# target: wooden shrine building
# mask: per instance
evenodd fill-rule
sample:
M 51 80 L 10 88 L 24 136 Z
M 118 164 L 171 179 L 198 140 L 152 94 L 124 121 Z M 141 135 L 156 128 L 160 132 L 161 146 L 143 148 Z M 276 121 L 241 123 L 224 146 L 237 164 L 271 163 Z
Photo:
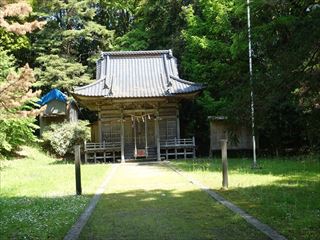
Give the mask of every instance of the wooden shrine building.
M 82 105 L 93 111 L 98 112 L 98 122 L 92 126 L 92 143 L 85 144 L 86 161 L 92 154 L 95 162 L 98 157 L 104 160 L 109 157 L 115 159 L 118 153 L 121 161 L 141 157 L 160 160 L 164 158 L 190 155 L 195 156 L 195 139 L 181 139 L 180 133 L 179 110 L 178 105 L 181 100 L 192 99 L 203 89 L 203 85 L 184 80 L 179 77 L 176 58 L 172 54 L 171 50 L 156 50 L 154 51 L 137 51 L 103 52 L 96 65 L 96 81 L 88 85 L 75 88 L 73 94 L 74 98 Z

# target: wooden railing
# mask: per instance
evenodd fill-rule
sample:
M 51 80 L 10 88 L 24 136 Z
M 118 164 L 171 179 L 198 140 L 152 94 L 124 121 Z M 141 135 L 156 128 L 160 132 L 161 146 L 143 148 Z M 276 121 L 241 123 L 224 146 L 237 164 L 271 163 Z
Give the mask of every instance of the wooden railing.
M 160 141 L 160 146 L 163 147 L 180 147 L 191 146 L 195 146 L 195 139 L 193 136 L 192 138 L 176 139 L 178 138 L 164 140 Z
M 119 142 L 111 142 L 113 143 L 108 142 L 94 143 L 88 142 L 90 143 L 84 142 L 84 146 L 85 162 L 86 164 L 89 160 L 93 160 L 94 163 L 101 160 L 105 162 L 109 159 L 113 160 L 114 163 L 115 161 L 117 156 L 115 155 L 120 152 L 121 148 L 121 143 Z
M 84 144 L 85 162 L 88 163 L 88 160 L 93 160 L 93 162 L 100 162 L 101 159 L 105 163 L 109 158 L 114 162 L 121 157 L 121 142 L 106 142 L 96 143 L 88 142 L 90 143 L 85 142 Z M 190 138 L 186 138 L 180 139 L 176 138 L 164 140 L 160 140 L 160 153 L 162 157 L 165 157 L 165 159 L 169 159 L 169 157 L 174 157 L 176 160 L 179 156 L 183 156 L 184 158 L 191 157 L 195 158 L 195 138 L 194 137 Z
M 177 160 L 178 156 L 182 156 L 186 159 L 187 157 L 191 157 L 195 158 L 195 147 L 196 149 L 195 143 L 195 139 L 193 136 L 192 138 L 176 139 L 178 138 L 164 140 L 160 141 L 161 156 L 167 158 L 165 159 L 169 159 L 170 156 L 174 156 L 175 160 L 176 158 Z
M 119 142 L 115 142 L 109 143 L 111 142 L 92 143 L 91 142 L 89 143 L 85 142 L 84 145 L 84 149 L 85 151 L 89 151 L 110 150 L 117 148 L 121 148 L 121 143 Z

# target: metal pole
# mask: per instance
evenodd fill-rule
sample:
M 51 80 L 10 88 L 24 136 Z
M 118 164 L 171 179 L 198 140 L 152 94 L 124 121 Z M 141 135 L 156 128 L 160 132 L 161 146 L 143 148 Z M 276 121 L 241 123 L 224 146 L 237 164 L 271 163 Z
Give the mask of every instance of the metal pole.
M 226 139 L 222 139 L 220 140 L 221 146 L 222 164 L 222 176 L 223 174 L 222 187 L 224 189 L 228 189 L 228 169 L 227 152 L 227 141 Z
M 80 166 L 81 164 L 80 145 L 76 145 L 74 146 L 75 162 L 75 171 L 76 189 L 76 193 L 77 195 L 81 195 L 82 194 L 81 181 L 81 175 Z
M 255 121 L 254 114 L 255 116 L 254 101 L 253 81 L 253 74 L 252 57 L 252 53 L 251 34 L 251 28 L 250 9 L 250 0 L 247 0 L 247 9 L 248 29 L 248 41 L 249 61 L 249 75 L 251 87 L 251 94 L 250 92 L 251 98 L 251 116 L 252 130 L 252 134 L 253 154 L 253 168 L 257 167 L 256 154 L 256 150 L 255 131 Z

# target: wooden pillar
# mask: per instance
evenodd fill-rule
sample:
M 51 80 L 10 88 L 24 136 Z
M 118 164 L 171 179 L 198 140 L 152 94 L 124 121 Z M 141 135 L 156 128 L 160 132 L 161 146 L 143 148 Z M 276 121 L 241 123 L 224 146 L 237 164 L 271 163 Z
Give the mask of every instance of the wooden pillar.
M 222 176 L 223 174 L 222 187 L 223 189 L 227 189 L 228 187 L 228 170 L 227 153 L 227 141 L 226 139 L 222 139 L 220 140 L 221 146 L 222 164 Z
M 101 118 L 101 114 L 99 111 L 98 116 L 98 126 L 99 136 L 98 134 L 99 138 L 99 143 L 102 142 L 102 127 Z
M 88 155 L 87 150 L 86 141 L 84 141 L 84 151 L 85 155 L 84 153 L 85 159 L 85 164 L 87 164 L 88 160 Z
M 177 138 L 180 139 L 180 122 L 179 113 L 179 109 L 177 105 L 176 114 L 176 120 L 177 134 Z
M 175 146 L 174 152 L 175 154 L 175 159 L 179 158 L 177 156 L 177 142 L 176 138 L 174 138 Z
M 136 122 L 137 122 L 135 118 L 134 119 L 134 156 L 136 159 L 137 153 L 137 144 L 136 133 L 136 129 L 137 127 Z
M 148 157 L 148 130 L 147 117 L 145 117 L 145 156 Z
M 121 162 L 125 162 L 124 147 L 124 119 L 123 112 L 122 110 L 121 117 L 121 131 L 120 136 L 121 134 L 120 138 L 121 136 Z
M 155 116 L 156 114 L 155 123 L 155 134 L 157 149 L 157 160 L 159 161 L 161 160 L 160 145 L 160 138 L 159 123 L 159 112 L 157 109 Z
M 81 195 L 82 194 L 81 181 L 81 172 L 80 168 L 81 164 L 80 145 L 76 145 L 74 146 L 75 164 L 75 171 L 76 189 L 76 193 L 77 195 Z
M 193 135 L 192 139 L 193 151 L 193 158 L 197 157 L 196 156 L 195 149 L 195 138 Z
M 213 149 L 212 151 L 213 147 L 213 125 L 212 120 L 209 120 L 210 128 L 210 140 L 209 155 L 210 159 L 213 155 L 212 153 Z

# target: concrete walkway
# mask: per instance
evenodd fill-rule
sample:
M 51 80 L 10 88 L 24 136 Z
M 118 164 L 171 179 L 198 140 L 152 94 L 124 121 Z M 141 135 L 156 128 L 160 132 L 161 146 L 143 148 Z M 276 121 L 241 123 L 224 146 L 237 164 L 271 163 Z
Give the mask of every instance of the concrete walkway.
M 91 217 L 81 232 L 80 239 L 269 239 L 268 237 L 244 221 L 239 215 L 232 212 L 214 200 L 206 193 L 190 182 L 183 176 L 169 168 L 165 164 L 153 163 L 129 163 L 119 165 L 118 169 L 114 172 L 105 191 L 102 195 Z

